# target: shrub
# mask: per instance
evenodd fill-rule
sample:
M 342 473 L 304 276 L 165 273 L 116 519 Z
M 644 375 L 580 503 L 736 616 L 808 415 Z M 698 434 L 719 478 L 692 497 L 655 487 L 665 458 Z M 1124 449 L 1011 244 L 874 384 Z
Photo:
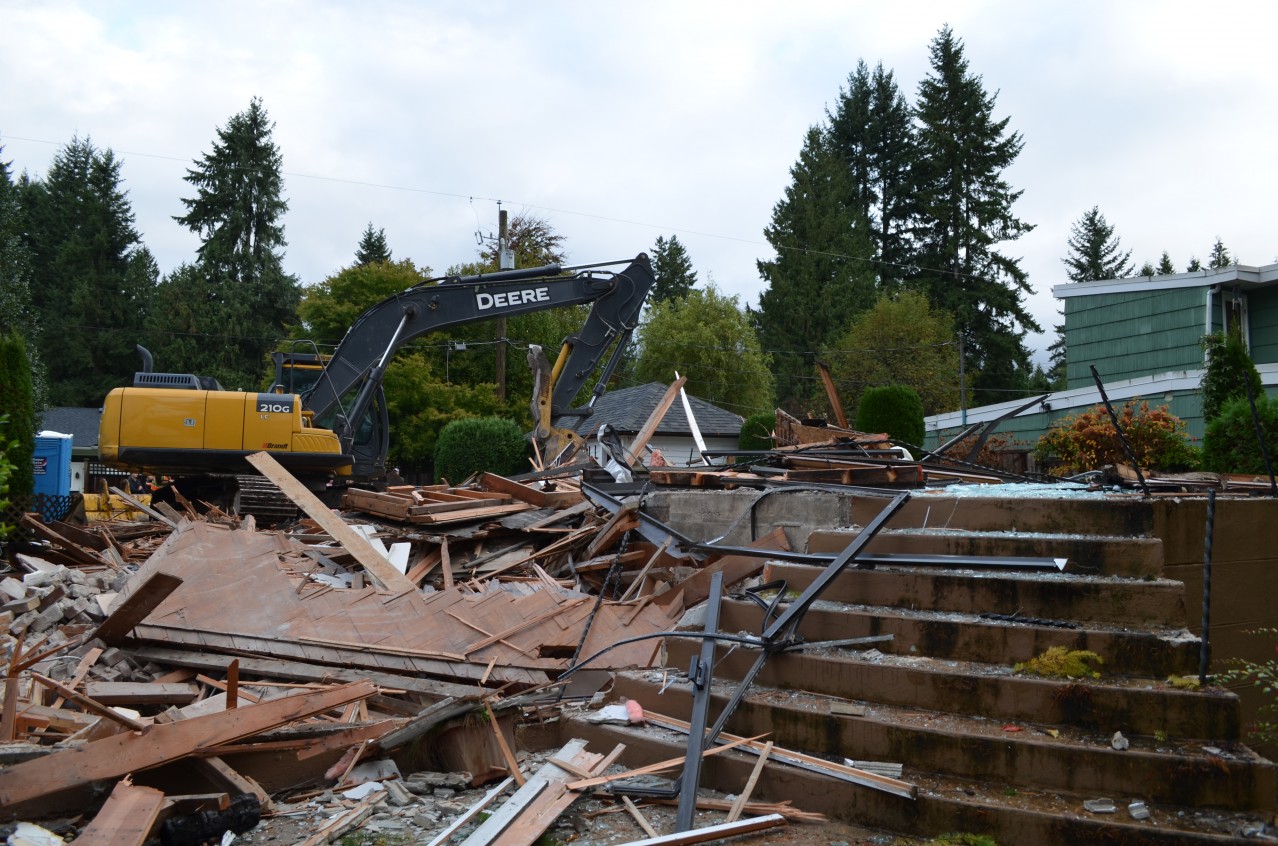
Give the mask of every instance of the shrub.
M 916 446 L 923 443 L 925 432 L 923 406 L 918 394 L 911 388 L 903 385 L 894 385 L 868 388 L 859 399 L 855 428 L 864 432 L 886 432 L 890 438 Z
M 9 500 L 6 495 L 9 491 L 9 482 L 15 468 L 9 457 L 10 452 L 18 448 L 18 441 L 14 439 L 7 439 L 5 433 L 8 418 L 8 414 L 0 414 L 0 541 L 4 540 L 13 528 L 2 521 L 9 504 Z
M 474 473 L 485 471 L 503 475 L 521 472 L 527 468 L 527 447 L 523 433 L 517 424 L 508 419 L 497 417 L 472 417 L 452 421 L 443 428 L 437 439 L 434 459 L 436 480 L 446 479 L 453 484 L 460 484 Z
M 1271 658 L 1260 662 L 1239 658 L 1226 659 L 1230 669 L 1216 676 L 1216 681 L 1224 684 L 1249 685 L 1259 690 L 1263 698 L 1263 703 L 1258 710 L 1258 720 L 1247 729 L 1251 735 L 1264 744 L 1278 745 L 1278 659 Z M 1262 636 L 1276 642 L 1274 651 L 1278 654 L 1278 629 L 1263 628 L 1245 632 L 1249 634 Z
M 1129 460 L 1112 422 L 1103 405 L 1098 405 L 1080 414 L 1067 416 L 1057 421 L 1049 431 L 1040 438 L 1035 447 L 1035 454 L 1040 462 L 1058 462 L 1063 472 L 1078 473 L 1097 469 L 1110 464 L 1127 464 Z M 1170 413 L 1165 405 L 1151 408 L 1147 402 L 1128 401 L 1117 416 L 1140 468 L 1179 471 L 1196 468 L 1199 462 L 1198 450 L 1190 444 L 1185 432 L 1185 423 Z
M 1235 328 L 1227 333 L 1213 333 L 1202 338 L 1201 345 L 1208 358 L 1200 385 L 1203 418 L 1209 423 L 1217 417 L 1230 400 L 1247 397 L 1247 383 L 1250 382 L 1252 395 L 1258 398 L 1262 395 L 1262 381 L 1248 353 L 1240 331 Z
M 1204 437 L 1202 462 L 1204 469 L 1214 472 L 1231 473 L 1266 473 L 1266 469 L 1257 436 L 1249 402 L 1245 397 L 1227 401 L 1216 417 L 1207 423 Z M 1257 396 L 1256 409 L 1272 461 L 1278 461 L 1274 451 L 1278 446 L 1278 400 Z
M 772 449 L 774 445 L 772 433 L 776 423 L 775 413 L 757 413 L 746 418 L 740 431 L 738 445 L 739 450 L 756 450 L 763 451 Z

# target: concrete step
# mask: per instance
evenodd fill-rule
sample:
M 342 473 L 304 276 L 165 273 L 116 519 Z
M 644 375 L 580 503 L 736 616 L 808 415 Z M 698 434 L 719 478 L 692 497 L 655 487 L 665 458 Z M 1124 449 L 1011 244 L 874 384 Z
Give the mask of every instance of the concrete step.
M 748 693 L 729 721 L 726 731 L 746 737 L 767 733 L 779 746 L 837 760 L 844 758 L 901 763 L 912 772 L 974 780 L 1014 792 L 1066 792 L 1088 797 L 1131 795 L 1149 803 L 1259 812 L 1270 805 L 1276 785 L 1274 765 L 1240 744 L 1230 744 L 1213 754 L 1198 743 L 1136 738 L 1125 752 L 1113 749 L 1110 734 L 943 713 L 857 702 L 863 714 L 853 716 L 832 712 L 832 706 L 853 704 L 846 700 L 799 692 L 761 689 Z M 612 696 L 637 700 L 646 709 L 687 721 L 691 712 L 692 690 L 686 679 L 664 686 L 658 673 L 628 673 L 617 677 Z M 726 681 L 716 684 L 711 709 L 713 722 L 736 687 Z
M 1162 575 L 1165 562 L 1163 542 L 1158 538 L 1109 536 L 1086 532 L 1060 533 L 1023 531 L 1014 529 L 984 530 L 928 528 L 889 528 L 880 532 L 865 548 L 870 553 L 971 556 L 1034 557 L 1066 560 L 1065 572 L 1086 575 L 1123 576 L 1133 578 L 1156 578 Z M 812 553 L 840 553 L 860 534 L 858 529 L 817 529 L 808 535 L 806 551 Z
M 1030 660 L 1052 647 L 1092 651 L 1102 658 L 1101 675 L 1162 679 L 1172 675 L 1197 674 L 1201 641 L 1184 631 L 1147 631 L 1099 627 L 1094 624 L 1069 628 L 1017 622 L 991 621 L 969 614 L 901 610 L 820 601 L 805 614 L 799 633 L 808 641 L 823 641 L 891 634 L 893 641 L 875 645 L 883 653 L 1007 666 Z M 763 624 L 763 609 L 752 602 L 727 600 L 721 608 L 720 630 L 760 632 Z
M 1241 720 L 1237 696 L 1217 688 L 1195 691 L 1179 690 L 1154 681 L 1108 678 L 1081 680 L 1039 678 L 1013 674 L 1010 666 L 940 660 L 932 658 L 886 655 L 869 658 L 849 650 L 834 654 L 783 653 L 770 657 L 756 679 L 760 685 L 929 711 L 985 716 L 1002 721 L 1029 721 L 1040 725 L 1067 726 L 1110 734 L 1117 730 L 1128 736 L 1162 736 L 1199 740 L 1214 746 L 1240 740 Z M 715 677 L 738 681 L 754 662 L 759 651 L 746 648 L 727 649 L 719 647 Z M 686 669 L 700 642 L 682 638 L 668 638 L 666 666 Z
M 1085 796 L 1055 792 L 1010 794 L 1006 785 L 906 771 L 906 778 L 919 787 L 916 799 L 908 799 L 777 764 L 765 766 L 753 794 L 764 801 L 792 800 L 795 807 L 870 827 L 929 837 L 952 831 L 987 834 L 1000 843 L 1045 846 L 1076 846 L 1081 843 L 1120 843 L 1138 846 L 1213 846 L 1235 843 L 1241 826 L 1261 821 L 1257 815 L 1220 811 L 1199 811 L 1182 816 L 1182 807 L 1153 805 L 1151 819 L 1137 823 L 1125 811 L 1131 795 L 1111 796 L 1120 809 L 1117 814 L 1089 814 L 1082 807 Z M 558 723 L 561 743 L 576 736 L 590 741 L 591 748 L 608 749 L 618 743 L 626 743 L 625 764 L 633 768 L 686 754 L 686 736 L 660 729 L 598 725 L 570 716 Z M 704 758 L 701 783 L 723 790 L 739 790 L 750 776 L 756 757 L 732 752 Z M 784 842 L 784 831 L 776 842 Z
M 978 614 L 984 612 L 1080 622 L 1103 622 L 1115 625 L 1184 627 L 1187 622 L 1184 584 L 1171 580 L 1079 575 L 1068 573 L 949 569 L 893 566 L 868 570 L 848 569 L 825 590 L 823 600 L 917 610 Z M 818 566 L 773 562 L 765 566 L 764 581 L 784 579 L 791 590 L 803 591 L 823 569 Z

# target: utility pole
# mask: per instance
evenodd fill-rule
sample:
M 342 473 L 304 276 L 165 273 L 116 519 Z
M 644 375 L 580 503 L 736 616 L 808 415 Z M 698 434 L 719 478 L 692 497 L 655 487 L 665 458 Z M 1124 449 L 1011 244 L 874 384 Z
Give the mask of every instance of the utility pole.
M 496 396 L 499 402 L 505 403 L 506 397 L 506 342 L 507 320 L 504 316 L 497 319 L 496 336 L 497 343 L 496 354 Z M 508 227 L 507 210 L 499 208 L 499 230 L 497 248 L 499 270 L 514 269 L 513 250 L 508 254 Z

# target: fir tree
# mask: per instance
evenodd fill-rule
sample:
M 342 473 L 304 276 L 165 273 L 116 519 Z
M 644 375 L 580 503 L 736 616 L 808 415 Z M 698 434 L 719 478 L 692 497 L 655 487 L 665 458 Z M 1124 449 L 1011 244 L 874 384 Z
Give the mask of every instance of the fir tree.
M 392 255 L 384 233 L 384 229 L 374 229 L 373 224 L 369 222 L 358 246 L 355 257 L 355 265 L 358 266 L 380 262 L 388 263 L 392 261 Z
M 1030 372 L 1029 355 L 1023 340 L 1027 331 L 1041 331 L 1022 301 L 1032 290 L 1018 260 L 997 251 L 999 243 L 1015 240 L 1034 228 L 1016 217 L 1011 208 L 1022 192 L 1012 190 L 1002 175 L 1024 148 L 1021 134 L 1007 131 L 1010 118 L 994 119 L 995 97 L 986 93 L 981 77 L 970 72 L 962 44 L 946 26 L 930 44 L 931 73 L 919 85 L 917 105 L 921 214 L 915 233 L 920 243 L 920 280 L 934 305 L 954 315 L 964 342 L 964 353 L 979 403 L 1005 399 L 1004 390 L 1022 388 Z
M 273 126 L 259 98 L 254 98 L 247 109 L 231 117 L 224 128 L 219 128 L 211 151 L 197 160 L 184 179 L 196 188 L 196 197 L 182 199 L 188 214 L 175 218 L 202 238 L 197 269 L 216 293 L 202 321 L 206 335 L 219 336 L 217 342 L 205 346 L 225 351 L 214 358 L 224 370 L 238 375 L 232 387 L 247 387 L 260 381 L 263 357 L 295 321 L 301 290 L 297 279 L 283 271 L 282 261 L 285 242 L 282 218 L 289 206 L 283 197 L 282 157 L 273 140 Z
M 1121 251 L 1120 240 L 1098 207 L 1094 206 L 1073 225 L 1067 244 L 1069 253 L 1062 260 L 1068 269 L 1067 276 L 1071 282 L 1080 282 L 1123 278 L 1132 275 L 1131 251 Z
M 37 410 L 44 407 L 45 388 L 44 371 L 36 347 L 38 336 L 39 320 L 33 305 L 31 289 L 32 271 L 30 251 L 24 238 L 25 228 L 18 189 L 11 177 L 10 163 L 0 160 L 0 335 L 15 327 L 23 336 L 32 368 L 33 393 Z
M 1151 277 L 1158 274 L 1154 265 L 1147 260 L 1141 266 L 1137 271 L 1136 276 Z
M 872 73 L 862 60 L 849 77 L 847 87 L 841 90 L 837 109 L 827 113 L 830 143 L 847 168 L 855 214 L 869 221 L 880 284 L 888 288 L 907 274 L 912 255 L 909 233 L 917 208 L 912 166 L 916 156 L 916 144 L 910 109 L 896 83 L 893 74 L 878 64 Z
M 1227 267 L 1236 263 L 1224 245 L 1221 239 L 1218 236 L 1209 255 L 1208 267 L 1212 269 L 1218 269 Z
M 1163 252 L 1156 270 L 1158 275 L 1172 275 L 1177 272 L 1173 264 L 1167 251 Z
M 697 274 L 692 268 L 692 263 L 682 243 L 673 233 L 668 241 L 662 236 L 658 236 L 653 248 L 652 261 L 655 283 L 648 301 L 651 305 L 686 296 L 697 283 Z
M 32 267 L 32 303 L 41 329 L 38 338 L 40 357 L 47 369 L 49 403 L 64 406 L 97 406 L 111 388 L 128 383 L 134 368 L 133 346 L 141 337 L 157 274 L 154 261 L 134 227 L 134 215 L 120 176 L 121 162 L 110 150 L 99 151 L 89 139 L 74 139 L 56 154 L 44 180 L 25 179 L 20 186 Z
M 845 163 L 832 149 L 826 134 L 816 126 L 809 128 L 798 162 L 791 168 L 791 183 L 774 209 L 765 236 L 776 252 L 776 258 L 756 263 L 767 288 L 762 292 L 756 319 L 764 349 L 773 355 L 779 401 L 798 411 L 814 391 L 812 352 L 829 344 L 854 315 L 875 301 L 875 277 L 872 264 L 865 259 L 872 254 L 868 222 L 852 200 L 854 192 Z
M 1195 272 L 1200 271 L 1204 268 L 1197 257 L 1191 257 L 1186 268 L 1186 272 Z

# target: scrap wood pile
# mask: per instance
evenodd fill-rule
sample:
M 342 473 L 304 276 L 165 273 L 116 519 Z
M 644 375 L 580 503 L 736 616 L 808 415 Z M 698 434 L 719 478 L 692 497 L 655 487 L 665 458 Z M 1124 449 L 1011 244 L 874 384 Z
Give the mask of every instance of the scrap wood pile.
M 146 523 L 102 523 L 90 529 L 26 518 L 35 541 L 13 556 L 16 569 L 1 579 L 5 677 L 0 725 L 0 822 L 57 818 L 84 843 L 141 843 L 161 825 L 180 828 L 196 817 L 228 831 L 249 828 L 279 803 L 379 776 L 427 748 L 434 770 L 467 772 L 475 785 L 521 769 L 512 751 L 517 697 L 549 688 L 574 660 L 600 653 L 592 668 L 652 667 L 659 657 L 660 637 L 617 643 L 673 629 L 684 608 L 704 599 L 710 573 L 722 570 L 739 579 L 763 567 L 762 558 L 699 558 L 640 538 L 634 502 L 611 512 L 586 500 L 571 478 L 533 486 L 487 474 L 468 488 L 400 488 L 377 494 L 352 493 L 342 516 L 324 507 L 263 453 L 256 465 L 309 515 L 285 530 L 257 531 L 253 519 L 163 507 Z M 322 837 L 333 838 L 383 798 L 350 800 Z M 603 773 L 602 760 L 566 758 L 576 781 Z M 757 545 L 786 548 L 777 532 Z
M 932 454 L 917 458 L 893 442 L 886 434 L 862 432 L 817 421 L 801 421 L 777 408 L 775 428 L 772 433 L 774 449 L 747 453 L 733 452 L 734 465 L 693 468 L 653 468 L 648 473 L 655 484 L 713 488 L 764 487 L 771 485 L 802 484 L 861 486 L 889 489 L 913 489 L 961 482 L 987 484 L 1029 480 L 1025 476 Z

